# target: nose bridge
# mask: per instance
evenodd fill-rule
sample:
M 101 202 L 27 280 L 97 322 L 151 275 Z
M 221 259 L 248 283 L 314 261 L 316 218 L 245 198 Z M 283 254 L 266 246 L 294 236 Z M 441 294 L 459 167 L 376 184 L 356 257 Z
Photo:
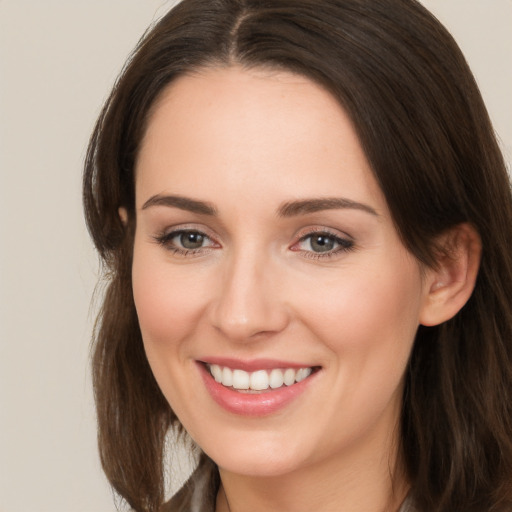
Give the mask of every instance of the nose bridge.
M 247 245 L 242 248 L 233 251 L 224 263 L 223 271 L 220 276 L 221 281 L 218 294 L 213 307 L 212 321 L 214 326 L 230 339 L 241 341 L 248 341 L 258 334 L 267 334 L 279 332 L 285 327 L 288 321 L 286 306 L 281 299 L 276 278 L 277 269 L 270 256 L 255 244 Z

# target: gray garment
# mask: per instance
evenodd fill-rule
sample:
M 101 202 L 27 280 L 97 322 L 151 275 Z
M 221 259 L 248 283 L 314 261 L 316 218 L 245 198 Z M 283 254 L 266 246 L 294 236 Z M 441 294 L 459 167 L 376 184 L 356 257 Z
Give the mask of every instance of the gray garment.
M 217 468 L 213 462 L 205 457 L 201 462 L 198 468 L 184 485 L 172 499 L 164 505 L 161 512 L 215 512 L 216 497 L 220 481 Z M 401 506 L 399 512 L 416 512 L 416 511 L 409 496 Z
M 215 512 L 216 497 L 220 481 L 218 471 L 216 466 L 210 459 L 203 455 L 196 470 L 178 492 L 162 508 L 161 512 Z
M 412 497 L 409 495 L 405 500 L 398 512 L 417 512 L 417 509 L 414 507 Z

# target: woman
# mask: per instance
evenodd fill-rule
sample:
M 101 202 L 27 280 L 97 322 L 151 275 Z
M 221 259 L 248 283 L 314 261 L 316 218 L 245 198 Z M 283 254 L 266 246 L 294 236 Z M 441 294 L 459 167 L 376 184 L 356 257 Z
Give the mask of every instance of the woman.
M 511 316 L 512 275 L 509 249 L 512 204 L 507 173 L 484 106 L 468 66 L 448 32 L 414 0 L 274 0 L 185 0 L 163 17 L 140 42 L 107 101 L 90 142 L 84 178 L 84 200 L 88 226 L 110 279 L 98 323 L 93 366 L 102 464 L 113 487 L 136 510 L 271 511 L 499 511 L 512 509 Z M 164 440 L 172 425 L 183 428 L 202 450 L 199 466 L 183 489 L 164 506 Z

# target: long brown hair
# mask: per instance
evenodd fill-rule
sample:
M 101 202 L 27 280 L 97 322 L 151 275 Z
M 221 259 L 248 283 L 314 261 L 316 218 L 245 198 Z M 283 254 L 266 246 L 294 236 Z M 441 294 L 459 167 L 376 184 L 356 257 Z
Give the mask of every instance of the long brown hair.
M 472 223 L 482 239 L 483 254 L 475 291 L 463 309 L 451 320 L 437 327 L 419 327 L 406 377 L 400 433 L 401 455 L 416 507 L 422 512 L 497 511 L 512 507 L 512 254 L 512 200 L 508 176 L 484 104 L 466 61 L 450 35 L 432 15 L 414 0 L 184 0 L 163 17 L 140 41 L 117 82 L 98 119 L 86 156 L 83 195 L 88 228 L 102 259 L 108 284 L 95 335 L 93 371 L 99 426 L 99 446 L 103 467 L 114 489 L 137 511 L 157 511 L 164 499 L 163 459 L 164 437 L 170 425 L 179 423 L 157 386 L 145 356 L 131 289 L 131 263 L 134 227 L 134 163 L 152 105 L 165 87 L 176 77 L 205 66 L 269 67 L 297 72 L 323 85 L 335 96 L 351 118 L 406 248 L 426 265 L 436 265 L 435 239 L 440 233 L 462 222 Z M 124 225 L 117 214 L 120 206 L 128 211 L 128 222 Z

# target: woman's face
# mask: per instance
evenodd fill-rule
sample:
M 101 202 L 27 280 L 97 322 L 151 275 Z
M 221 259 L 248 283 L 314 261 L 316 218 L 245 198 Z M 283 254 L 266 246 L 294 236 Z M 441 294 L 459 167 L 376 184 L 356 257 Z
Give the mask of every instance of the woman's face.
M 364 458 L 380 460 L 390 454 L 400 413 L 404 373 L 427 294 L 418 263 L 403 246 L 394 227 L 386 202 L 375 180 L 348 117 L 330 94 L 304 77 L 282 72 L 221 68 L 182 77 L 168 87 L 153 111 L 137 162 L 136 195 L 137 219 L 133 267 L 133 291 L 146 353 L 160 388 L 190 435 L 222 469 L 248 475 L 278 475 L 330 461 Z

